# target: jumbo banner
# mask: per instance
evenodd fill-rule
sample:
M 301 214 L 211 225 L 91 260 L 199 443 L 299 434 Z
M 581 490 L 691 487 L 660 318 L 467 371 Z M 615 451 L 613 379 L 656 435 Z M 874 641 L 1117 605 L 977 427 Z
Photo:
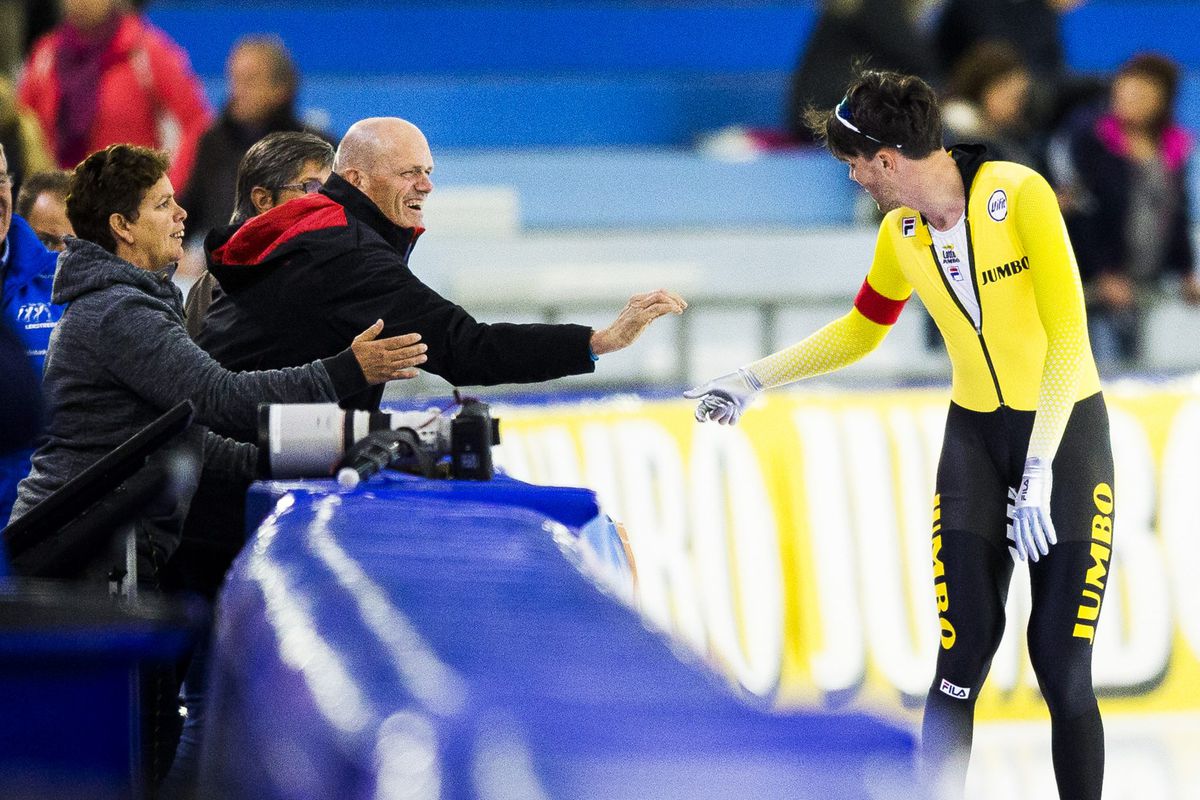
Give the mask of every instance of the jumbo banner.
M 853 704 L 914 713 L 919 710 L 933 673 L 939 634 L 931 559 L 933 485 L 947 403 L 944 390 L 879 393 L 771 393 L 732 427 L 694 423 L 690 402 L 621 400 L 583 405 L 504 408 L 498 461 L 515 477 L 538 483 L 589 486 L 597 491 L 606 512 L 626 525 L 637 564 L 639 604 L 649 621 L 709 658 L 752 693 L 774 698 L 780 706 Z M 1128 390 L 1107 393 L 1116 466 L 1116 527 L 1104 608 L 1094 643 L 1094 679 L 1105 712 L 1200 711 L 1200 393 Z M 1023 645 L 1030 596 L 1026 570 L 1018 563 L 1009 599 L 1007 631 L 976 709 L 979 720 L 1042 718 L 1046 716 Z

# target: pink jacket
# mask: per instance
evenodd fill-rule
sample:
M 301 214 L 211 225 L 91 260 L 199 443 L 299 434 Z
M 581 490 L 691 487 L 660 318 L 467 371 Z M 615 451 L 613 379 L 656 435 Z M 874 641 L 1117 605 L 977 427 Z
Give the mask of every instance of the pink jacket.
M 211 123 L 212 114 L 199 81 L 191 69 L 187 54 L 161 31 L 136 14 L 125 14 L 110 47 L 109 67 L 102 73 L 98 91 L 96 116 L 91 130 L 88 151 L 93 152 L 116 142 L 168 149 L 173 158 L 169 175 L 176 190 L 180 191 L 191 172 L 199 138 Z M 18 88 L 19 100 L 37 115 L 47 136 L 51 151 L 55 153 L 61 90 L 54 65 L 62 31 L 56 28 L 35 43 Z M 60 164 L 61 168 L 72 169 L 75 164 Z

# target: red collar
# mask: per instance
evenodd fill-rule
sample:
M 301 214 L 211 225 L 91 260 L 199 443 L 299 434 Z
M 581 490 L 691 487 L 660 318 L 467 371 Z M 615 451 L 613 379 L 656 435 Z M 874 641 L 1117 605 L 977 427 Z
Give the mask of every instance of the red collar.
M 314 231 L 348 225 L 345 209 L 335 201 L 322 194 L 311 194 L 285 203 L 249 220 L 224 244 L 210 254 L 215 264 L 257 265 L 263 262 L 275 249 L 302 234 Z

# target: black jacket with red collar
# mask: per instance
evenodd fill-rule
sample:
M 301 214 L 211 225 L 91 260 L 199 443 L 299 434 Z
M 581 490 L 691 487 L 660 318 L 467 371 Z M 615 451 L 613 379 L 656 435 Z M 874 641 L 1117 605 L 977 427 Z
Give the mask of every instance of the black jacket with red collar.
M 389 221 L 367 196 L 334 174 L 321 192 L 283 204 L 233 230 L 213 232 L 205 242 L 209 269 L 220 283 L 197 342 L 226 368 L 237 370 L 273 369 L 304 364 L 339 352 L 378 318 L 386 322 L 382 337 L 417 332 L 429 348 L 423 368 L 458 386 L 536 382 L 595 370 L 589 349 L 590 328 L 567 324 L 484 324 L 422 283 L 409 269 L 407 260 L 422 229 L 401 228 Z M 379 385 L 342 402 L 344 407 L 378 408 L 384 388 Z

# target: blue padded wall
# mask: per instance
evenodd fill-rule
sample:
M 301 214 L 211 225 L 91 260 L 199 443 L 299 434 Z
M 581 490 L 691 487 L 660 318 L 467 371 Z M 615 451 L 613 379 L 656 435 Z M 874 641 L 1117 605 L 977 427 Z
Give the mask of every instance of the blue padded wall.
M 331 130 L 341 133 L 355 120 L 374 115 L 400 115 L 417 123 L 438 148 L 498 148 L 602 146 L 689 146 L 698 133 L 737 123 L 771 127 L 779 124 L 785 86 L 777 76 L 683 78 L 669 75 L 648 75 L 629 78 L 614 74 L 590 76 L 486 77 L 438 77 L 421 76 L 308 79 L 301 93 L 301 106 L 327 112 Z M 216 103 L 222 95 L 219 84 L 212 96 Z
M 293 52 L 306 78 L 301 106 L 322 111 L 332 131 L 340 134 L 353 120 L 373 114 L 401 114 L 422 123 L 442 147 L 688 146 L 698 134 L 731 124 L 779 127 L 789 73 L 816 20 L 816 3 L 740 2 L 653 3 L 649 2 L 466 2 L 423 4 L 407 2 L 326 4 L 311 0 L 265 3 L 165 0 L 152 6 L 150 17 L 190 52 L 195 69 L 208 79 L 213 101 L 223 100 L 221 74 L 228 49 L 242 34 L 277 32 Z M 1165 0 L 1138 2 L 1090 2 L 1066 17 L 1063 30 L 1071 64 L 1081 71 L 1107 71 L 1136 50 L 1155 49 L 1169 54 L 1200 73 L 1200 4 Z M 1200 128 L 1200 92 L 1193 77 L 1181 99 L 1182 119 Z
M 816 16 L 810 4 L 683 3 L 433 3 L 384 5 L 358 2 L 280 4 L 159 2 L 152 7 L 150 16 L 192 54 L 193 64 L 199 73 L 220 73 L 230 45 L 247 32 L 276 32 L 285 40 L 305 72 L 353 75 L 497 73 L 622 72 L 666 71 L 735 73 L 789 69 Z

